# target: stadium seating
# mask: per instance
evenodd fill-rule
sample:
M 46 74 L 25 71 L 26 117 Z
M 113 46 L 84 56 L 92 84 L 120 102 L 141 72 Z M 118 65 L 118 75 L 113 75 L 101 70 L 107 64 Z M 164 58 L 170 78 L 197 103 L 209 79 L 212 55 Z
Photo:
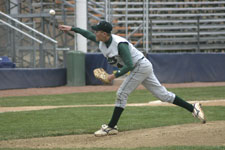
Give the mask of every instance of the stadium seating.
M 224 27 L 225 19 L 225 12 L 224 14 L 225 6 L 224 8 L 225 2 L 223 1 L 209 1 L 205 0 L 199 1 L 186 0 L 185 2 L 172 1 L 156 0 L 148 1 L 149 30 L 149 46 L 151 52 L 155 52 L 159 51 L 168 52 L 170 51 L 175 52 L 186 52 L 215 51 L 223 51 L 225 44 L 225 25 Z M 124 29 L 125 28 L 116 29 L 115 33 L 125 37 L 129 36 L 129 40 L 133 43 L 140 48 L 144 48 L 142 44 L 147 42 L 142 38 L 145 34 L 144 25 L 137 30 L 140 25 L 143 24 L 144 16 L 145 1 L 137 1 L 125 0 L 119 1 L 115 0 L 111 0 L 111 19 L 115 22 L 115 26 L 124 27 L 129 27 Z M 104 2 L 95 0 L 95 2 L 99 5 L 104 6 Z M 96 7 L 97 10 L 95 12 L 99 11 L 103 11 L 104 8 L 100 7 Z M 137 31 L 130 35 L 135 29 Z

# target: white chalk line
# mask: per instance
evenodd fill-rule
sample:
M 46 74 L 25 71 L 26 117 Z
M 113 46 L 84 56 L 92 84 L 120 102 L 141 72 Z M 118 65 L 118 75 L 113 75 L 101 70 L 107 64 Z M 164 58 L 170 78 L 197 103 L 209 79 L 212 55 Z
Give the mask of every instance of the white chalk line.
M 85 107 L 109 107 L 116 106 L 113 104 L 99 104 L 97 105 L 72 105 L 54 106 L 32 106 L 14 107 L 0 107 L 0 113 L 10 112 L 27 111 L 40 110 L 49 109 L 64 108 L 68 108 Z M 159 100 L 155 100 L 157 101 L 151 101 L 147 103 L 143 103 L 127 104 L 126 106 L 130 107 L 134 107 L 151 106 L 177 106 L 169 103 L 162 102 Z M 204 100 L 202 101 L 188 101 L 189 103 L 194 104 L 194 103 L 199 102 L 204 106 L 225 106 L 225 100 Z

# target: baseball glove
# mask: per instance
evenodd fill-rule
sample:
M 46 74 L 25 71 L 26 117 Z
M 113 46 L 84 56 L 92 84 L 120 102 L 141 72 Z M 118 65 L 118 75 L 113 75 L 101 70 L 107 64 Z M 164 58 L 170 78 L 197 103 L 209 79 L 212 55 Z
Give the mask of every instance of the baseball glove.
M 96 68 L 96 70 L 95 68 L 93 72 L 95 77 L 100 80 L 104 83 L 106 84 L 110 84 L 110 81 L 108 79 L 109 74 L 102 68 Z

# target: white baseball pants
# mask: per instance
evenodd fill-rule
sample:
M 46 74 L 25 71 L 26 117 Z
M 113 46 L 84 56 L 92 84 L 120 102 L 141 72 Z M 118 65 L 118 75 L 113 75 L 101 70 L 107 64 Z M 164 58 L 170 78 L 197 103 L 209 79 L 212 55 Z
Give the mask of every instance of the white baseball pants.
M 123 82 L 117 92 L 117 97 L 115 106 L 125 108 L 127 101 L 128 97 L 132 91 L 133 92 L 141 83 L 147 89 L 156 97 L 160 99 L 161 101 L 166 102 L 173 103 L 173 102 L 175 98 L 175 94 L 171 92 L 167 91 L 167 89 L 163 86 L 160 83 L 156 77 L 153 71 L 153 68 L 151 63 L 147 58 L 143 58 L 136 63 L 136 67 L 131 72 Z

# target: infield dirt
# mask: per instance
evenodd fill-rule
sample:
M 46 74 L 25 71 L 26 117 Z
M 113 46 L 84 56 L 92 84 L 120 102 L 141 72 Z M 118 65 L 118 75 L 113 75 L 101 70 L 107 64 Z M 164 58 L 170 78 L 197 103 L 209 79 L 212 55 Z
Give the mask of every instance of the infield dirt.
M 93 147 L 122 148 L 148 147 L 169 146 L 203 146 L 225 146 L 225 121 L 217 121 L 215 122 L 211 122 L 204 124 L 197 123 L 193 124 L 176 125 L 172 126 L 161 127 L 148 129 L 135 130 L 131 131 L 121 132 L 120 131 L 118 135 L 102 137 L 96 137 L 92 134 L 78 135 L 74 135 L 51 137 L 38 138 L 26 139 L 14 140 L 4 141 L 0 141 L 0 147 L 9 148 L 71 148 L 89 148 Z

